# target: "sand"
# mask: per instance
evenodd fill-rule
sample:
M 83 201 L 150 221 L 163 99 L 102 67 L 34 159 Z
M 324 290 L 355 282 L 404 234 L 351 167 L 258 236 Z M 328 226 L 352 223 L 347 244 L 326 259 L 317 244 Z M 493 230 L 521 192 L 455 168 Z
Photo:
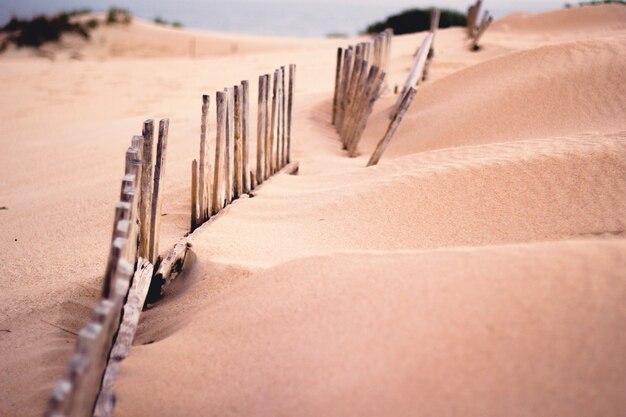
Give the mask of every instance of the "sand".
M 0 57 L 3 133 L 0 139 L 0 208 L 0 299 L 0 416 L 40 415 L 53 382 L 62 375 L 77 332 L 97 300 L 126 146 L 145 118 L 171 117 L 161 247 L 164 251 L 186 233 L 189 222 L 189 164 L 198 153 L 200 96 L 248 78 L 255 93 L 257 76 L 285 63 L 298 64 L 293 157 L 301 162 L 299 176 L 275 176 L 252 198 L 242 198 L 191 237 L 192 252 L 183 275 L 171 286 L 162 301 L 143 314 L 135 346 L 120 370 L 117 415 L 430 415 L 619 416 L 626 403 L 626 341 L 621 332 L 626 324 L 626 86 L 623 72 L 626 62 L 626 15 L 622 6 L 593 6 L 534 15 L 514 14 L 495 22 L 483 39 L 484 49 L 477 54 L 467 51 L 462 28 L 439 31 L 430 80 L 424 84 L 378 167 L 364 169 L 366 160 L 388 124 L 388 109 L 396 99 L 389 91 L 376 105 L 356 159 L 347 159 L 329 122 L 336 47 L 353 41 L 260 38 L 170 29 L 137 20 L 127 28 L 99 28 L 93 43 L 69 43 L 55 51 L 54 62 L 17 51 Z M 403 84 L 413 52 L 425 34 L 394 38 L 390 84 Z M 196 58 L 189 57 L 191 39 L 196 39 Z

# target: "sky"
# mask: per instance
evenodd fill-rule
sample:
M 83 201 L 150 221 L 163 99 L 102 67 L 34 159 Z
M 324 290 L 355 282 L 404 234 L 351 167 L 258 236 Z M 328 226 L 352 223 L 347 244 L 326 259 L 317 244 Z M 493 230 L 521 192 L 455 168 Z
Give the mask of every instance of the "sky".
M 89 8 L 93 10 L 106 10 L 112 5 L 129 9 L 133 15 L 146 19 L 152 19 L 158 16 L 170 21 L 178 21 L 187 27 L 220 31 L 237 32 L 257 34 L 301 36 L 323 36 L 329 33 L 344 33 L 352 35 L 364 29 L 367 25 L 408 8 L 423 8 L 435 6 L 442 8 L 449 8 L 465 11 L 472 0 L 429 0 L 425 1 L 405 0 L 0 0 L 0 24 L 4 24 L 14 15 L 27 18 L 37 14 L 49 14 L 62 10 Z M 535 12 L 561 8 L 569 0 L 527 0 L 520 2 L 515 2 L 500 0 L 483 0 L 484 5 L 497 19 L 513 11 L 524 11 Z

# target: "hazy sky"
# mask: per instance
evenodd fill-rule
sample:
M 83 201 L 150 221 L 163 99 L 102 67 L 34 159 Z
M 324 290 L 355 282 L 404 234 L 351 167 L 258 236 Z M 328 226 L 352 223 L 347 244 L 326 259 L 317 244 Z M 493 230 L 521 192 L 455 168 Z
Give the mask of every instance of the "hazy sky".
M 352 34 L 364 29 L 366 25 L 408 8 L 437 6 L 465 11 L 472 0 L 287 0 L 0 0 L 0 24 L 4 24 L 13 15 L 28 17 L 42 13 L 50 14 L 62 10 L 89 8 L 93 10 L 105 10 L 113 5 L 129 9 L 133 15 L 146 19 L 152 19 L 159 16 L 169 21 L 179 21 L 188 27 L 227 31 L 284 35 L 321 36 L 331 32 L 341 32 Z M 483 4 L 497 19 L 513 11 L 527 11 L 534 12 L 562 8 L 567 1 L 574 3 L 578 0 L 527 0 L 520 2 L 515 2 L 500 0 L 484 0 Z

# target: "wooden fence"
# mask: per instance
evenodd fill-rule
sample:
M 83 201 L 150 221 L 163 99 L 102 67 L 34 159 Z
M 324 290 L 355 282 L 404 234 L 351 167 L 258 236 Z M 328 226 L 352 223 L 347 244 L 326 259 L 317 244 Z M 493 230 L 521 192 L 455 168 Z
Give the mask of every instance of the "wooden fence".
M 58 417 L 90 416 L 94 413 L 99 416 L 110 415 L 106 410 L 111 408 L 114 401 L 111 389 L 117 363 L 127 354 L 152 275 L 158 252 L 159 221 L 162 201 L 161 182 L 164 173 L 169 125 L 169 120 L 160 120 L 156 150 L 156 159 L 152 159 L 154 126 L 152 119 L 144 123 L 143 136 L 134 136 L 126 154 L 125 171 L 121 186 L 120 199 L 116 206 L 110 249 L 104 277 L 101 298 L 94 310 L 92 318 L 79 332 L 77 343 L 65 376 L 55 385 L 44 415 Z
M 493 18 L 489 13 L 489 11 L 485 10 L 482 17 L 479 22 L 480 11 L 482 4 L 482 0 L 477 0 L 475 4 L 469 6 L 467 13 L 467 34 L 471 41 L 470 49 L 477 52 L 480 48 L 478 42 L 489 26 L 493 22 Z
M 387 30 L 374 36 L 371 41 L 363 42 L 345 49 L 338 48 L 332 112 L 332 122 L 340 136 L 343 149 L 347 150 L 350 157 L 356 157 L 359 142 L 373 108 L 375 102 L 384 90 L 390 57 L 391 44 L 393 33 L 392 29 Z
M 120 362 L 127 356 L 133 341 L 141 312 L 146 301 L 159 296 L 165 286 L 181 271 L 189 247 L 184 237 L 161 260 L 158 248 L 162 201 L 162 180 L 165 174 L 169 121 L 165 119 L 159 122 L 156 148 L 154 139 L 155 129 L 152 119 L 144 122 L 141 136 L 134 136 L 126 153 L 125 172 L 122 181 L 120 199 L 116 206 L 110 249 L 104 277 L 101 298 L 94 310 L 92 318 L 81 330 L 65 376 L 55 384 L 45 412 L 46 417 L 110 417 L 115 403 L 113 388 Z M 268 73 L 259 77 L 256 170 L 250 170 L 250 150 L 249 81 L 216 93 L 216 141 L 211 154 L 207 134 L 208 128 L 209 96 L 203 96 L 201 119 L 200 158 L 192 162 L 192 231 L 231 202 L 256 188 L 271 176 L 282 171 L 292 173 L 297 172 L 298 164 L 291 160 L 291 138 L 296 67 L 290 64 L 287 78 L 284 65 L 274 72 L 272 84 Z M 270 85 L 273 92 L 269 109 Z M 209 162 L 214 156 L 214 166 Z
M 271 78 L 269 73 L 259 76 L 256 147 L 256 158 L 249 153 L 253 139 L 250 129 L 249 96 L 249 81 L 242 81 L 239 85 L 216 92 L 216 121 L 214 146 L 210 146 L 208 138 L 208 121 L 210 98 L 207 94 L 203 96 L 202 104 L 199 158 L 193 160 L 191 167 L 191 202 L 191 232 L 217 214 L 226 206 L 243 195 L 248 194 L 270 177 L 282 170 L 292 171 L 297 170 L 297 164 L 291 164 L 291 139 L 296 66 L 292 63 L 288 68 L 288 82 L 285 65 L 275 70 Z M 256 160 L 255 170 L 251 168 L 252 159 Z M 269 89 L 272 93 L 270 106 Z

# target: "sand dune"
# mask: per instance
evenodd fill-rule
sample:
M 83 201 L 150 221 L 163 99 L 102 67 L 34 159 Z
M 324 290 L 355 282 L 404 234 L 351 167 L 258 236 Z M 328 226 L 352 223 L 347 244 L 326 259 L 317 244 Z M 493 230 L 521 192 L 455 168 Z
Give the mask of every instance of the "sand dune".
M 388 108 L 396 99 L 389 91 L 378 102 L 361 145 L 362 157 L 347 159 L 329 122 L 336 47 L 350 41 L 258 38 L 162 28 L 137 20 L 129 27 L 101 28 L 91 43 L 62 47 L 59 58 L 79 50 L 83 61 L 51 61 L 11 54 L 0 59 L 4 133 L 0 140 L 0 207 L 0 274 L 0 380 L 0 415 L 39 416 L 54 380 L 61 376 L 79 329 L 97 298 L 126 145 L 146 117 L 172 118 L 160 247 L 166 250 L 189 229 L 189 163 L 198 153 L 200 95 L 249 78 L 254 93 L 257 75 L 289 62 L 298 63 L 294 156 L 300 163 L 300 175 L 272 177 L 252 198 L 242 198 L 192 236 L 192 252 L 184 272 L 159 303 L 143 314 L 135 346 L 120 371 L 117 415 L 424 415 L 619 416 L 626 398 L 626 369 L 620 359 L 626 355 L 624 295 L 626 256 L 626 108 L 624 7 L 596 6 L 532 15 L 511 15 L 495 23 L 484 38 L 484 50 L 470 53 L 462 28 L 439 31 L 430 80 L 422 85 L 410 110 L 378 167 L 364 168 L 366 158 L 388 125 Z M 412 54 L 425 34 L 395 37 L 389 78 L 391 86 L 404 82 Z M 189 59 L 190 43 L 195 38 L 198 59 Z
M 540 244 L 411 252 L 407 253 L 353 254 L 300 260 L 254 275 L 192 317 L 185 328 L 158 343 L 136 347 L 126 365 L 120 388 L 119 415 L 148 416 L 207 415 L 306 415 L 386 415 L 407 416 L 415 414 L 485 416 L 621 415 L 626 383 L 624 362 L 614 360 L 626 354 L 626 339 L 621 331 L 625 320 L 624 241 L 611 242 L 589 241 L 552 242 Z M 159 393 L 157 400 L 141 401 L 147 393 Z

